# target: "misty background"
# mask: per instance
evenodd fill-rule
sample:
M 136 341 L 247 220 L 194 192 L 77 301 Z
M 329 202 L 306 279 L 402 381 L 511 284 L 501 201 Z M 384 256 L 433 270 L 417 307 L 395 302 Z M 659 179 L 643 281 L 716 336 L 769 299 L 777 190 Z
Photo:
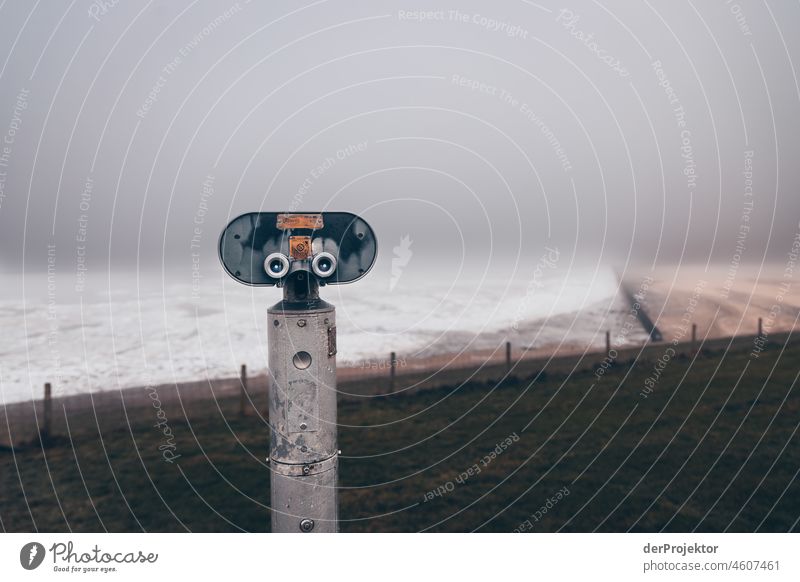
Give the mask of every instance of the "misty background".
M 782 258 L 800 218 L 797 75 L 799 6 L 786 3 L 575 3 L 553 7 L 528 2 L 478 3 L 313 2 L 228 3 L 198 1 L 46 4 L 7 3 L 0 18 L 0 129 L 6 138 L 15 121 L 0 214 L 0 260 L 6 272 L 44 270 L 48 244 L 55 244 L 59 273 L 76 264 L 82 241 L 89 272 L 129 267 L 190 273 L 190 243 L 198 213 L 202 214 L 202 269 L 213 270 L 218 232 L 231 217 L 254 209 L 347 210 L 363 214 L 378 234 L 384 259 L 404 234 L 414 240 L 415 261 L 436 269 L 461 261 L 499 276 L 520 257 L 539 255 L 546 243 L 583 262 L 728 261 L 741 222 L 746 151 L 752 151 L 754 202 L 746 259 Z M 696 178 L 693 187 L 685 174 L 687 137 Z M 214 193 L 203 202 L 203 183 L 211 180 Z M 685 128 L 679 127 L 675 108 L 685 110 Z M 16 109 L 21 91 L 28 91 L 24 110 Z M 424 21 L 413 11 L 429 11 Z

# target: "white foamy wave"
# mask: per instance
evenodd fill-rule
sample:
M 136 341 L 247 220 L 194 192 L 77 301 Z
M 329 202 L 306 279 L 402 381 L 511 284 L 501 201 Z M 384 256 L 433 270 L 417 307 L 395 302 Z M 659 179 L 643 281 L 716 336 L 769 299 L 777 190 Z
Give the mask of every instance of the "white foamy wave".
M 43 382 L 52 382 L 55 395 L 116 389 L 147 384 L 234 376 L 242 362 L 254 373 L 264 372 L 267 363 L 266 310 L 281 297 L 277 290 L 241 286 L 221 275 L 193 290 L 191 285 L 166 283 L 160 278 L 114 273 L 86 286 L 93 291 L 80 296 L 58 287 L 52 293 L 44 276 L 25 276 L 24 302 L 17 297 L 0 297 L 0 323 L 5 334 L 0 348 L 0 402 L 11 402 L 41 397 Z M 385 358 L 391 350 L 408 357 L 493 348 L 506 339 L 521 347 L 540 347 L 562 343 L 602 345 L 605 329 L 618 329 L 628 308 L 617 294 L 617 283 L 610 269 L 588 269 L 563 272 L 553 270 L 534 280 L 522 276 L 514 280 L 440 282 L 433 277 L 405 278 L 390 287 L 387 277 L 370 277 L 349 286 L 323 288 L 322 297 L 337 306 L 339 361 Z M 644 340 L 643 330 L 628 336 L 631 341 Z

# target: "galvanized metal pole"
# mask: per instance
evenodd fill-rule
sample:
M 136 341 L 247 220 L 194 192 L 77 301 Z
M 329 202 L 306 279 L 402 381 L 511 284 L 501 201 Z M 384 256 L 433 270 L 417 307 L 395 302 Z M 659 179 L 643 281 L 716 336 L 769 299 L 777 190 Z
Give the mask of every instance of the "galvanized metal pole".
M 317 281 L 305 272 L 292 274 L 284 286 L 284 300 L 268 309 L 269 325 L 268 340 L 271 383 L 269 397 L 269 420 L 271 431 L 270 453 L 272 525 L 272 532 L 338 532 L 338 506 L 337 483 L 338 471 L 335 308 L 319 298 Z

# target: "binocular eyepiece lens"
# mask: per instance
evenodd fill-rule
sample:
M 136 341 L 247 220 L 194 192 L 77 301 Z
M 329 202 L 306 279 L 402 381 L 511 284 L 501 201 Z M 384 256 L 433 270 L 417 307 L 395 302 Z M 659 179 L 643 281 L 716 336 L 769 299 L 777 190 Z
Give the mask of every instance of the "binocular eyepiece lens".
M 265 271 L 270 277 L 278 279 L 284 276 L 288 273 L 290 267 L 288 258 L 284 255 L 280 253 L 272 253 L 265 259 L 264 264 Z
M 288 257 L 281 253 L 272 253 L 264 260 L 264 268 L 267 275 L 274 279 L 278 279 L 282 278 L 288 274 L 290 269 L 290 262 Z M 320 278 L 326 278 L 332 275 L 336 269 L 337 263 L 336 259 L 331 253 L 323 252 L 314 256 L 311 267 L 313 274 Z
M 314 274 L 321 278 L 325 278 L 330 276 L 335 271 L 337 263 L 335 257 L 331 254 L 327 252 L 323 252 L 316 255 L 312 261 L 312 270 Z

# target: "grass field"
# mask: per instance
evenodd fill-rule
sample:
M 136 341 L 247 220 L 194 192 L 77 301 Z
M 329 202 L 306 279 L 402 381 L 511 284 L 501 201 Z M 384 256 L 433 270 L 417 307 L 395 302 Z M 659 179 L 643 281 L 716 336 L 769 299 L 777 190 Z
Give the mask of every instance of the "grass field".
M 403 395 L 342 401 L 339 407 L 341 531 L 641 531 L 796 531 L 800 514 L 800 448 L 797 437 L 800 402 L 796 382 L 800 366 L 800 342 L 776 336 L 758 359 L 750 356 L 751 341 L 742 341 L 727 350 L 721 342 L 695 359 L 678 354 L 665 365 L 647 398 L 641 392 L 666 346 L 653 345 L 639 360 L 619 362 L 597 381 L 595 361 L 575 359 L 569 368 L 550 366 L 541 374 L 495 382 L 480 380 Z M 34 444 L 0 452 L 0 518 L 4 531 L 266 531 L 269 527 L 266 421 L 255 414 L 240 419 L 236 397 L 196 403 L 190 414 L 167 409 L 179 457 L 172 463 L 165 462 L 158 448 L 163 440 L 153 410 L 142 406 L 123 410 L 125 421 L 104 421 L 88 412 L 67 417 L 72 438 L 44 450 Z

